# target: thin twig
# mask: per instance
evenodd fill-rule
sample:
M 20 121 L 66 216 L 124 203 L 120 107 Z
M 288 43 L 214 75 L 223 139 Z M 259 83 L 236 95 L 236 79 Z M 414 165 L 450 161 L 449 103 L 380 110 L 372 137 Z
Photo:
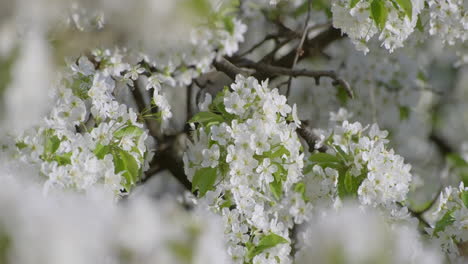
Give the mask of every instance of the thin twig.
M 248 60 L 242 60 L 242 66 L 252 68 L 263 74 L 266 78 L 280 75 L 296 77 L 303 76 L 310 77 L 314 78 L 317 84 L 319 84 L 322 77 L 327 77 L 333 79 L 333 85 L 343 87 L 347 93 L 350 98 L 354 98 L 353 92 L 348 82 L 341 78 L 333 71 L 314 71 L 303 69 L 297 70 L 281 67 L 271 65 L 259 62 L 260 63 L 256 63 Z
M 238 57 L 243 57 L 248 54 L 255 50 L 256 49 L 261 46 L 268 41 L 272 39 L 275 39 L 275 36 L 273 35 L 266 35 L 264 39 L 251 47 L 251 48 L 244 52 L 238 55 L 235 56 Z
M 302 36 L 300 42 L 296 50 L 296 54 L 294 58 L 293 65 L 292 63 L 291 69 L 294 70 L 299 58 L 304 52 L 302 48 L 307 35 L 308 29 L 308 25 L 310 17 L 311 5 L 311 0 L 308 0 L 308 8 L 307 12 L 306 21 L 305 20 Z M 289 97 L 291 84 L 293 76 L 289 76 L 288 83 L 286 91 L 286 97 Z

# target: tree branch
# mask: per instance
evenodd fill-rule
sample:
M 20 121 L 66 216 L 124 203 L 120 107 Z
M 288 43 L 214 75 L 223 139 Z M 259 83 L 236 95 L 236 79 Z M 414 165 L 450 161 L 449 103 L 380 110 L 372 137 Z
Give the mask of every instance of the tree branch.
M 340 85 L 345 89 L 347 93 L 350 98 L 354 98 L 353 92 L 349 84 L 345 80 L 341 78 L 333 71 L 314 71 L 303 69 L 297 70 L 281 67 L 271 65 L 260 62 L 256 63 L 248 60 L 243 60 L 242 66 L 249 67 L 255 69 L 262 77 L 269 78 L 281 75 L 294 77 L 298 77 L 302 76 L 314 78 L 318 85 L 321 77 L 327 77 L 333 79 L 333 85 L 337 86 Z

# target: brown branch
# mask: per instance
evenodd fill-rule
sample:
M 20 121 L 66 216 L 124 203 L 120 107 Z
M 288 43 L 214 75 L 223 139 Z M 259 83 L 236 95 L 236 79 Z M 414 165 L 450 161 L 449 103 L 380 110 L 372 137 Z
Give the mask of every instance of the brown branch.
M 299 70 L 295 70 L 287 68 L 275 66 L 267 64 L 261 62 L 257 63 L 247 60 L 243 60 L 243 66 L 252 68 L 256 70 L 259 74 L 255 74 L 256 77 L 261 76 L 265 78 L 269 78 L 282 75 L 285 76 L 298 77 L 302 76 L 314 78 L 318 85 L 321 77 L 327 77 L 333 79 L 333 85 L 338 86 L 342 86 L 346 91 L 349 97 L 352 98 L 354 97 L 353 92 L 349 84 L 345 80 L 341 78 L 333 71 L 314 71 L 303 69 Z
M 308 122 L 309 121 L 303 120 L 300 122 L 302 123 L 301 127 L 297 128 L 296 131 L 297 132 L 299 136 L 303 138 L 307 144 L 309 148 L 310 153 L 311 152 L 316 149 L 315 148 L 316 143 L 319 139 L 311 130 L 311 129 Z M 317 149 L 320 152 L 324 152 L 328 149 L 324 146 L 321 147 Z
M 230 62 L 224 58 L 220 58 L 219 60 L 215 60 L 213 63 L 213 66 L 219 71 L 223 72 L 233 80 L 235 80 L 235 76 L 238 74 L 244 75 L 248 75 L 248 73 L 244 71 Z
M 304 54 L 300 57 L 303 58 L 314 56 L 320 54 L 328 45 L 337 40 L 343 38 L 343 34 L 342 34 L 341 30 L 335 28 L 331 26 L 328 29 L 319 34 L 315 37 L 311 39 L 306 39 L 303 46 Z M 272 63 L 272 65 L 290 68 L 293 64 L 296 54 L 296 50 L 292 50 L 287 54 Z

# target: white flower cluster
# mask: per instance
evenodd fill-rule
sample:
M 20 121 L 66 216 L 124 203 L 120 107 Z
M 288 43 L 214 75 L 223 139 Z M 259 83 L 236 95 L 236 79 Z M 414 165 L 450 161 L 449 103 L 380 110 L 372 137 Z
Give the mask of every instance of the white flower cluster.
M 206 73 L 212 70 L 212 62 L 226 55 L 230 56 L 239 50 L 239 43 L 244 42 L 244 34 L 247 30 L 247 26 L 234 16 L 228 14 L 224 14 L 222 10 L 217 10 L 209 22 L 203 20 L 203 24 L 192 29 L 189 38 L 190 42 L 171 51 L 171 47 L 163 51 L 154 58 L 144 57 L 147 63 L 156 75 L 152 77 L 152 82 L 156 85 L 161 85 L 171 87 L 185 86 L 191 84 L 193 79 L 199 77 L 202 73 Z
M 364 210 L 354 205 L 347 204 L 338 211 L 331 210 L 325 211 L 307 224 L 307 228 L 300 238 L 302 242 L 301 248 L 296 255 L 296 263 L 300 264 L 315 263 L 331 264 L 338 263 L 358 264 L 363 263 L 395 263 L 408 264 L 425 263 L 430 264 L 443 263 L 443 258 L 436 250 L 424 244 L 417 230 L 405 225 L 390 225 L 377 213 L 371 210 Z
M 316 144 L 316 148 L 326 147 L 326 153 L 313 153 L 309 158 L 310 164 L 305 171 L 311 175 L 306 177 L 309 197 L 312 201 L 316 200 L 328 203 L 338 203 L 343 199 L 351 197 L 357 197 L 362 205 L 387 208 L 393 214 L 403 212 L 392 212 L 398 209 L 395 202 L 403 202 L 406 198 L 412 177 L 410 173 L 411 165 L 405 164 L 402 157 L 395 154 L 392 149 L 387 149 L 387 138 L 388 132 L 379 130 L 378 124 L 373 124 L 369 129 L 369 126 L 363 127 L 359 122 L 351 123 L 346 120 L 349 115 L 342 108 L 337 114 L 331 114 L 332 127 L 329 131 L 315 130 L 321 140 Z
M 445 189 L 440 195 L 438 206 L 437 210 L 433 213 L 437 216 L 437 220 L 434 226 L 428 230 L 434 240 L 440 245 L 442 249 L 449 257 L 453 263 L 465 263 L 466 257 L 460 256 L 462 255 L 459 248 L 468 242 L 468 188 L 461 182 L 458 189 L 451 186 L 445 188 Z
M 145 196 L 130 196 L 123 205 L 112 202 L 112 198 L 98 191 L 84 195 L 67 192 L 57 192 L 53 195 L 43 196 L 39 186 L 30 183 L 17 182 L 17 177 L 21 176 L 16 170 L 14 175 L 0 175 L 0 182 L 5 189 L 0 195 L 0 262 L 4 264 L 12 263 L 31 264 L 59 264 L 66 263 L 73 264 L 96 263 L 121 264 L 148 264 L 153 263 L 176 264 L 214 264 L 227 263 L 228 258 L 224 244 L 221 219 L 210 212 L 197 209 L 188 211 L 174 201 L 163 198 L 157 201 Z
M 128 91 L 129 87 L 145 70 L 137 65 L 133 66 L 122 61 L 122 56 L 117 50 L 114 54 L 106 50 L 103 55 L 93 57 L 94 63 L 85 57 L 80 57 L 76 64 L 71 65 L 71 73 L 64 77 L 56 92 L 56 103 L 44 123 L 42 127 L 28 131 L 17 139 L 17 146 L 25 160 L 38 165 L 42 174 L 47 177 L 46 190 L 52 187 L 69 188 L 84 191 L 98 184 L 102 184 L 117 194 L 124 189 L 128 192 L 139 179 L 151 154 L 147 150 L 148 138 L 146 130 L 134 110 L 118 100 L 115 95 Z M 160 105 L 162 113 L 169 111 Z M 158 96 L 156 88 L 155 96 Z M 163 113 L 162 119 L 166 118 Z
M 446 42 L 450 45 L 454 45 L 457 41 L 464 42 L 468 39 L 468 13 L 466 8 L 468 8 L 467 2 L 463 0 L 426 0 L 430 11 L 429 26 L 430 26 L 429 33 L 432 35 L 438 35 L 444 43 Z
M 333 14 L 333 25 L 341 30 L 348 35 L 355 45 L 357 49 L 367 53 L 369 50 L 366 44 L 370 39 L 380 32 L 379 39 L 384 47 L 391 52 L 397 48 L 403 47 L 403 43 L 414 30 L 418 20 L 418 16 L 424 6 L 424 0 L 396 1 L 372 0 L 333 0 L 331 10 Z M 401 3 L 406 1 L 406 5 L 397 5 L 396 2 Z
M 200 112 L 191 120 L 200 124 L 194 134 L 194 141 L 184 156 L 185 170 L 195 189 L 199 190 L 200 202 L 205 203 L 216 212 L 222 214 L 228 239 L 228 251 L 235 263 L 251 262 L 256 264 L 265 263 L 292 263 L 289 254 L 291 250 L 289 229 L 296 223 L 300 223 L 308 217 L 309 205 L 303 198 L 304 186 L 301 182 L 302 178 L 303 156 L 299 139 L 295 131 L 300 123 L 296 116 L 296 107 L 291 108 L 286 102 L 286 97 L 279 94 L 277 89 L 268 88 L 267 82 L 259 83 L 255 78 L 238 75 L 234 83 L 217 96 L 209 106 L 209 112 Z

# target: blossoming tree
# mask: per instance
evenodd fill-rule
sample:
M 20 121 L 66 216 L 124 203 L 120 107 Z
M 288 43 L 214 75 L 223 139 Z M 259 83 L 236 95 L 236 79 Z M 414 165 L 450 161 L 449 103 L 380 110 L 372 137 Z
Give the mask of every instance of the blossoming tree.
M 468 262 L 468 126 L 468 78 L 468 0 L 168 0 L 114 1 L 8 0 L 0 4 L 0 105 L 2 109 L 0 167 L 0 263 L 237 263 L 241 264 L 326 263 L 462 263 Z

